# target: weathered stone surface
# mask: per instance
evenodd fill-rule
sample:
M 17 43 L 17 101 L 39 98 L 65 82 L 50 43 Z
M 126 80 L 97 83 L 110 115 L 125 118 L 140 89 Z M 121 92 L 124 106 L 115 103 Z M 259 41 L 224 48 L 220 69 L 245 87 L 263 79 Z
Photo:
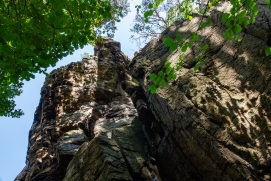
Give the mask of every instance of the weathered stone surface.
M 108 126 L 104 125 L 100 125 L 100 135 L 96 137 L 88 143 L 84 143 L 70 163 L 67 169 L 67 173 L 63 181 L 91 180 L 107 181 L 116 180 L 121 181 L 146 180 L 147 178 L 141 173 L 142 165 L 141 165 L 149 156 L 148 154 L 150 150 L 138 119 L 134 117 L 117 120 L 115 124 L 115 129 L 112 125 L 108 130 Z M 131 124 L 126 126 L 117 122 L 128 123 Z
M 66 181 L 79 180 L 98 180 L 102 181 L 111 180 L 133 180 L 129 173 L 124 159 L 123 159 L 118 146 L 114 140 L 106 137 L 107 136 L 100 136 L 95 138 L 90 142 L 83 144 L 79 151 L 70 163 L 67 169 L 68 170 L 64 180 Z
M 96 56 L 92 56 L 84 59 L 80 62 L 72 63 L 66 66 L 53 71 L 47 78 L 41 91 L 41 99 L 35 115 L 33 125 L 29 133 L 29 142 L 26 165 L 25 167 L 15 180 L 37 181 L 44 180 L 52 181 L 63 180 L 99 180 L 103 181 L 108 180 L 142 180 L 141 174 L 141 164 L 151 156 L 146 149 L 148 144 L 141 129 L 141 125 L 137 118 L 137 112 L 131 100 L 128 95 L 121 87 L 121 81 L 132 79 L 127 73 L 127 68 L 130 61 L 121 51 L 119 43 L 109 39 L 105 39 L 105 43 L 95 49 Z M 137 129 L 137 134 L 132 130 Z M 135 123 L 132 124 L 133 119 Z
M 153 40 L 135 57 L 130 65 L 132 75 L 138 80 L 145 94 L 145 103 L 150 109 L 164 133 L 163 137 L 155 145 L 157 152 L 157 159 L 161 166 L 161 175 L 171 180 L 271 180 L 271 113 L 270 100 L 271 86 L 270 82 L 271 58 L 264 55 L 265 49 L 270 46 L 271 28 L 271 20 L 270 11 L 264 2 L 258 5 L 260 11 L 255 24 L 250 26 L 241 33 L 243 39 L 240 43 L 223 39 L 223 32 L 225 28 L 220 22 L 222 11 L 225 11 L 225 5 L 218 8 L 211 13 L 213 25 L 198 31 L 200 41 L 209 44 L 209 48 L 205 54 L 206 63 L 198 72 L 193 70 L 195 64 L 193 60 L 201 48 L 197 44 L 183 54 L 179 49 L 173 52 L 163 45 L 162 41 L 167 37 L 175 37 L 177 33 L 181 34 L 183 39 L 187 39 L 193 31 L 198 29 L 201 18 L 196 16 L 192 21 L 183 21 L 177 22 L 163 33 L 160 40 Z M 157 94 L 150 94 L 147 88 L 150 84 L 148 76 L 152 73 L 163 69 L 164 62 L 168 60 L 175 66 L 178 62 L 181 53 L 185 62 L 182 68 L 178 73 L 177 79 L 164 88 L 158 89 Z M 132 96 L 134 103 L 141 99 L 137 96 Z

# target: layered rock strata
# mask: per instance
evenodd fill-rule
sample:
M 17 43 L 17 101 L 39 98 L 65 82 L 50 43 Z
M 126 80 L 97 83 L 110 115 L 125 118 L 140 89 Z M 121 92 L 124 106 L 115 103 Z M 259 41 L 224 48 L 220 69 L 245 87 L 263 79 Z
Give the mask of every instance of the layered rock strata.
M 124 181 L 135 180 L 145 180 L 151 176 L 150 169 L 145 169 L 148 161 L 152 155 L 147 141 L 141 128 L 142 126 L 137 117 L 137 112 L 131 100 L 121 87 L 121 82 L 125 80 L 132 80 L 126 70 L 130 59 L 121 52 L 119 43 L 106 38 L 104 43 L 95 49 L 95 55 L 88 58 L 84 58 L 81 62 L 72 63 L 66 66 L 53 71 L 47 78 L 41 91 L 41 97 L 39 105 L 36 110 L 33 124 L 29 133 L 29 142 L 25 169 L 16 177 L 15 181 L 55 181 L 66 180 L 70 181 L 87 180 L 120 180 Z M 144 168 L 148 174 L 143 175 Z
M 134 59 L 130 65 L 132 76 L 138 80 L 145 96 L 146 102 L 155 118 L 164 135 L 155 146 L 157 158 L 161 166 L 161 175 L 167 176 L 168 180 L 221 180 L 226 181 L 235 180 L 271 180 L 271 96 L 271 83 L 270 79 L 271 63 L 271 58 L 265 56 L 264 52 L 270 44 L 271 36 L 271 12 L 266 3 L 262 1 L 258 4 L 259 12 L 255 24 L 251 25 L 242 32 L 243 39 L 240 43 L 222 38 L 226 27 L 220 22 L 222 13 L 228 10 L 230 5 L 226 3 L 218 7 L 211 13 L 212 25 L 203 29 L 199 29 L 202 16 L 195 16 L 192 21 L 179 21 L 170 27 L 161 35 L 159 40 L 154 40 L 148 43 Z M 209 44 L 209 48 L 204 55 L 205 64 L 200 67 L 199 71 L 194 71 L 195 59 L 199 53 L 201 46 L 196 44 L 184 53 L 179 49 L 173 52 L 162 43 L 166 37 L 176 38 L 176 34 L 181 34 L 184 40 L 188 40 L 192 32 L 197 31 L 201 42 Z M 174 67 L 178 62 L 181 53 L 184 63 L 181 70 L 177 72 L 177 79 L 169 82 L 165 88 L 159 88 L 155 94 L 150 94 L 147 87 L 152 83 L 149 79 L 149 75 L 164 70 L 164 63 L 169 60 Z

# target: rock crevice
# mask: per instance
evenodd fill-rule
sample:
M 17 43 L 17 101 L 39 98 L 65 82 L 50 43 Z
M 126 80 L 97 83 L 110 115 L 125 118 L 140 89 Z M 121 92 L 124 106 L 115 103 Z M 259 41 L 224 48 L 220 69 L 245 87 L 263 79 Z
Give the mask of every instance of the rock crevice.
M 20 181 L 60 180 L 73 181 L 83 180 L 108 181 L 118 180 L 123 181 L 155 181 L 170 180 L 174 181 L 185 180 L 189 181 L 208 180 L 238 181 L 245 180 L 271 180 L 271 109 L 270 105 L 271 81 L 271 58 L 264 55 L 264 51 L 269 45 L 269 41 L 271 34 L 271 15 L 266 3 L 258 3 L 259 13 L 254 24 L 245 29 L 241 34 L 243 38 L 240 43 L 224 39 L 223 34 L 225 27 L 220 21 L 222 13 L 229 10 L 226 2 L 215 7 L 211 14 L 212 25 L 198 31 L 200 41 L 209 44 L 209 48 L 204 55 L 205 65 L 201 65 L 199 71 L 194 71 L 194 59 L 200 50 L 201 46 L 196 44 L 184 53 L 178 49 L 173 52 L 163 45 L 163 40 L 167 37 L 175 38 L 176 34 L 181 34 L 183 38 L 188 38 L 194 30 L 198 29 L 201 21 L 201 16 L 195 16 L 192 21 L 177 21 L 162 33 L 159 40 L 155 39 L 150 42 L 131 60 L 121 52 L 120 43 L 107 39 L 101 44 L 95 48 L 95 55 L 53 71 L 47 78 L 41 91 L 41 98 L 34 117 L 34 121 L 29 133 L 29 141 L 26 165 L 15 180 Z M 170 61 L 173 66 L 179 62 L 179 55 L 182 55 L 184 63 L 175 80 L 169 82 L 165 88 L 159 88 L 155 94 L 150 94 L 148 87 L 151 83 L 149 75 L 163 70 L 165 61 Z
M 35 113 L 33 125 L 29 133 L 29 142 L 26 166 L 16 178 L 15 180 L 29 180 L 33 181 L 48 180 L 76 180 L 99 180 L 103 181 L 108 180 L 146 180 L 151 173 L 144 175 L 141 170 L 144 164 L 149 159 L 151 150 L 141 128 L 142 126 L 138 118 L 138 114 L 129 96 L 121 87 L 121 81 L 130 81 L 131 77 L 128 73 L 128 65 L 131 60 L 121 52 L 119 43 L 106 38 L 103 44 L 95 48 L 95 54 L 98 56 L 92 56 L 85 58 L 80 62 L 72 63 L 66 66 L 53 71 L 47 78 L 41 91 L 41 96 L 40 103 Z M 147 169 L 149 173 L 152 170 Z M 88 165 L 92 165 L 90 169 Z

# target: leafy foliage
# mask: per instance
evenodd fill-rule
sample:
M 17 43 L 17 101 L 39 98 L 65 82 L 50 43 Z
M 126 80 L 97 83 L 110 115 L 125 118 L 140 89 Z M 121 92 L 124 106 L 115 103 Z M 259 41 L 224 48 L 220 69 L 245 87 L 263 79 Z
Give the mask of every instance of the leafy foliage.
M 163 31 L 175 21 L 180 19 L 183 18 L 182 13 L 178 11 L 179 6 L 181 5 L 180 1 L 176 0 L 171 0 L 173 1 L 167 0 L 166 2 L 162 1 L 152 0 L 142 0 L 142 4 L 136 6 L 137 12 L 137 14 L 135 18 L 133 28 L 129 30 L 135 34 L 131 36 L 132 41 L 137 41 L 139 48 L 141 44 L 146 43 L 150 40 L 159 36 L 159 34 Z
M 271 47 L 270 47 L 266 50 L 265 54 L 266 52 L 266 56 L 269 56 L 271 53 Z
M 113 34 L 115 29 L 114 22 L 119 20 L 125 12 L 124 5 L 128 1 L 118 0 L 100 0 L 96 1 L 90 0 L 63 0 L 59 1 L 51 0 L 31 0 L 27 1 L 17 0 L 0 0 L 0 79 L 1 103 L 0 116 L 7 116 L 18 117 L 23 114 L 21 110 L 16 110 L 12 112 L 15 106 L 13 98 L 21 93 L 22 81 L 34 78 L 34 73 L 45 73 L 47 67 L 51 66 L 55 66 L 56 62 L 66 56 L 73 53 L 73 51 L 89 43 L 95 44 L 95 41 L 99 34 L 106 33 L 110 36 Z
M 137 12 L 137 14 L 134 21 L 133 28 L 129 30 L 135 34 L 130 37 L 132 41 L 136 41 L 138 45 L 138 47 L 140 47 L 142 43 L 146 43 L 151 39 L 157 37 L 159 34 L 164 28 L 165 24 L 164 20 L 161 16 L 160 18 L 160 13 L 164 11 L 160 9 L 154 9 L 153 4 L 153 0 L 142 0 L 142 4 L 136 6 Z M 135 35 L 140 35 L 138 36 Z
M 159 87 L 164 87 L 166 86 L 168 81 L 173 80 L 175 80 L 177 76 L 175 73 L 174 68 L 171 66 L 169 61 L 166 61 L 164 65 L 165 70 L 163 72 L 162 70 L 158 72 L 158 74 L 153 73 L 151 74 L 150 75 L 150 80 L 154 81 L 153 82 L 152 84 L 148 86 L 148 91 L 149 89 L 152 94 L 154 94 Z
M 21 109 L 18 109 L 14 110 L 14 108 L 16 105 L 14 100 L 15 96 L 17 96 L 21 94 L 22 83 L 18 84 L 10 84 L 4 83 L 2 82 L 0 86 L 0 110 L 1 116 L 12 117 L 20 117 L 23 113 Z
M 223 13 L 221 18 L 221 22 L 226 25 L 227 28 L 224 34 L 225 39 L 230 39 L 237 40 L 238 42 L 242 41 L 242 36 L 238 35 L 242 32 L 243 28 L 247 28 L 248 25 L 255 22 L 256 15 L 258 14 L 258 11 L 255 0 L 230 0 L 232 7 L 229 13 Z M 199 42 L 199 38 L 196 31 L 191 33 L 189 39 L 183 40 L 181 35 L 177 34 L 174 41 L 172 38 L 168 37 L 164 39 L 164 45 L 170 48 L 171 51 L 175 51 L 179 46 L 182 52 L 186 52 L 188 48 L 192 48 L 193 44 L 197 43 L 202 46 L 199 55 L 193 60 L 197 62 L 193 70 L 197 71 L 201 65 L 205 64 L 204 57 L 204 53 L 208 48 L 208 44 L 202 44 L 202 42 Z M 166 82 L 162 85 L 165 85 L 167 81 L 171 80 L 171 78 L 165 80 L 163 76 L 152 73 L 150 79 L 154 81 L 148 88 L 151 93 L 155 93 L 157 89 L 162 86 L 161 81 L 162 80 Z M 183 12 L 184 17 L 189 20 L 193 20 L 192 13 L 193 9 L 191 8 L 194 1 L 192 0 L 185 0 L 181 2 L 186 6 L 180 6 L 177 8 L 179 12 Z M 202 9 L 200 13 L 203 14 L 202 18 L 207 15 L 207 12 L 215 5 L 220 1 L 217 0 L 211 0 L 206 2 L 207 4 L 204 9 Z M 211 23 L 210 16 L 208 15 L 207 21 L 200 23 L 200 27 L 197 29 L 208 27 Z M 182 59 L 182 55 L 179 56 L 180 62 L 176 66 L 177 72 L 183 64 Z M 162 0 L 155 0 L 153 7 L 158 7 Z M 266 56 L 271 55 L 271 46 L 266 51 Z M 266 0 L 267 3 L 269 3 L 269 9 L 271 9 L 271 0 Z M 171 64 L 167 61 L 165 65 L 169 66 Z M 174 70 L 176 69 L 172 68 L 173 73 L 171 74 L 176 75 Z M 168 11 L 168 16 L 173 12 Z M 175 75 L 173 78 L 176 78 Z M 181 8 L 184 7 L 184 9 Z

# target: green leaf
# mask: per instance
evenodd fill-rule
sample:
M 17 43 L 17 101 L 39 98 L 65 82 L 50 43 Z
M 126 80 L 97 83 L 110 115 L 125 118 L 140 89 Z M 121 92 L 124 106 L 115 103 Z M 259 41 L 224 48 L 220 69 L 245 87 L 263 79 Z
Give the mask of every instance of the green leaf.
M 177 34 L 176 37 L 177 41 L 181 42 L 180 41 L 182 40 L 182 36 L 179 34 Z
M 167 46 L 171 46 L 172 42 L 173 44 L 173 39 L 168 37 L 164 40 L 164 45 Z
M 169 81 L 172 79 L 172 75 L 170 75 L 166 78 L 168 82 Z
M 153 4 L 149 4 L 148 7 L 150 9 L 152 9 L 153 8 Z
M 157 93 L 156 92 L 156 87 L 154 87 L 154 88 L 150 90 L 151 94 Z
M 147 12 L 144 12 L 144 18 L 147 18 L 149 15 L 149 11 L 145 11 Z
M 157 77 L 157 78 L 154 82 L 155 85 L 159 85 L 161 80 L 161 77 Z
M 180 70 L 180 65 L 177 65 L 176 68 L 177 71 Z
M 161 84 L 162 87 L 165 87 L 167 84 L 164 79 L 162 79 Z
M 234 7 L 236 5 L 237 1 L 238 0 L 230 0 L 231 3 Z
M 157 76 L 155 73 L 151 73 L 150 75 L 150 79 L 153 80 L 155 80 Z
M 244 10 L 236 16 L 238 19 L 243 19 L 246 15 L 246 11 Z
M 188 42 L 187 41 L 187 46 L 190 48 L 192 48 L 192 43 Z
M 148 90 L 151 90 L 156 87 L 152 84 L 153 85 L 150 85 L 148 86 Z
M 265 52 L 266 56 L 269 56 L 271 53 L 271 47 L 267 48 L 267 50 Z
M 208 49 L 209 45 L 208 47 L 208 44 L 205 44 L 201 49 L 200 51 L 204 51 Z
M 184 45 L 181 49 L 182 52 L 186 52 L 187 48 L 187 45 Z
M 224 37 L 228 39 L 231 39 L 233 35 L 233 32 L 231 28 L 230 28 L 226 29 L 226 30 L 224 34 Z
M 194 18 L 192 16 L 188 16 L 188 20 L 192 21 L 191 20 Z
M 194 68 L 194 71 L 196 71 L 200 68 L 200 64 L 196 64 Z
M 177 43 L 172 43 L 174 44 L 171 44 L 170 49 L 171 51 L 175 51 L 178 47 L 178 44 Z
M 172 74 L 173 70 L 174 69 L 170 67 L 166 69 L 166 71 L 167 75 L 168 75 Z
M 228 13 L 223 13 L 221 20 L 222 23 L 225 23 L 227 20 L 230 14 Z
M 255 7 L 252 11 L 253 16 L 256 16 L 258 13 L 258 9 L 256 8 Z
M 35 77 L 35 75 L 33 74 L 28 75 L 30 76 L 30 78 L 34 79 Z
M 254 23 L 255 21 L 255 17 L 252 17 L 251 19 L 251 23 Z
M 199 37 L 195 32 L 192 32 L 192 37 L 190 41 L 193 42 L 198 41 Z
M 251 0 L 245 0 L 245 2 L 244 2 L 246 7 L 248 7 L 248 8 L 252 6 L 253 1 Z
M 178 65 L 181 66 L 183 65 L 183 61 L 179 61 Z
M 237 24 L 241 24 L 239 25 L 245 24 L 243 23 L 247 20 L 244 18 L 240 19 L 238 19 Z
M 206 62 L 202 59 L 200 59 L 200 62 L 203 66 L 205 63 Z
M 164 75 L 163 71 L 160 71 L 159 70 L 158 75 L 162 77 Z
M 249 20 L 245 20 L 244 23 L 243 23 L 245 28 L 248 28 L 246 27 L 250 24 Z
M 169 68 L 171 63 L 168 61 L 166 61 L 164 65 L 165 68 Z
M 172 80 L 174 80 L 178 77 L 177 76 L 176 74 L 172 74 L 172 78 L 171 76 Z
M 242 36 L 238 36 L 238 40 L 237 38 L 238 42 L 241 42 L 243 38 Z
M 234 24 L 236 25 L 233 25 L 232 29 L 235 34 L 237 34 L 241 32 L 242 31 L 242 27 L 238 24 Z
M 229 26 L 234 26 L 232 25 L 236 24 L 234 16 L 230 16 L 232 17 L 229 17 L 227 22 L 226 23 L 226 24 L 229 28 Z
M 204 22 L 201 24 L 201 28 L 205 28 L 208 24 L 208 22 Z

